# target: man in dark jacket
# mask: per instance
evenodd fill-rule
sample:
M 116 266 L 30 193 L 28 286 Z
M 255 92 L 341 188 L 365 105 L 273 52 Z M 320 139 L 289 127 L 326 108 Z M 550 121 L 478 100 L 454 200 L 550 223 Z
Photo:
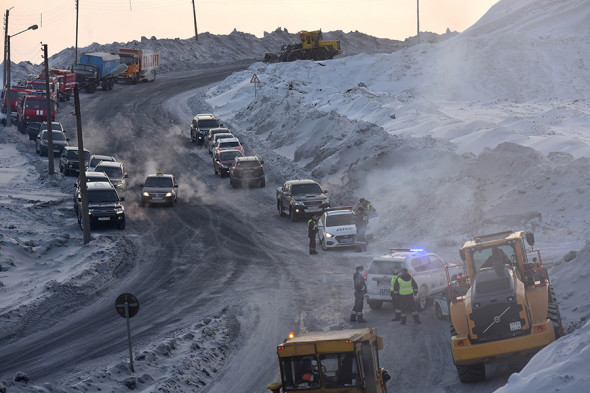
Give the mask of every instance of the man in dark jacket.
M 353 276 L 355 301 L 351 316 L 350 317 L 350 322 L 359 321 L 357 322 L 365 323 L 366 321 L 363 317 L 362 313 L 363 309 L 364 302 L 364 298 L 366 291 L 366 282 L 363 273 L 363 266 L 357 266 L 356 271 Z
M 317 254 L 316 247 L 316 236 L 318 232 L 318 226 L 317 224 L 318 218 L 317 214 L 314 214 L 310 220 L 308 222 L 308 227 L 309 247 L 309 251 L 310 255 Z
M 401 325 L 406 325 L 407 315 L 411 313 L 416 324 L 420 324 L 419 316 L 415 306 L 414 297 L 418 292 L 418 287 L 416 282 L 411 276 L 406 268 L 402 268 L 401 273 L 394 282 L 393 290 L 401 310 Z

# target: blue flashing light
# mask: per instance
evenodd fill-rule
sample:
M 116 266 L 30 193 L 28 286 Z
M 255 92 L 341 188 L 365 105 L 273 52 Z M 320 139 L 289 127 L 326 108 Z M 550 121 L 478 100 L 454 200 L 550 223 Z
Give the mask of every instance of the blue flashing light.
M 426 250 L 423 248 L 412 248 L 411 247 L 410 252 L 423 252 Z

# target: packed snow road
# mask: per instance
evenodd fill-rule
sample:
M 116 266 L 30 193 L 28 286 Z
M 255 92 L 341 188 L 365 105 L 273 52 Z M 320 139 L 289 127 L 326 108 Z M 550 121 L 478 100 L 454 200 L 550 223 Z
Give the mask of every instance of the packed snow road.
M 289 332 L 351 328 L 358 325 L 347 322 L 353 303 L 352 275 L 357 264 L 367 266 L 372 257 L 387 249 L 376 245 L 364 253 L 342 250 L 308 255 L 305 222 L 293 223 L 277 214 L 273 190 L 285 180 L 273 175 L 273 167 L 266 166 L 267 188 L 232 189 L 227 180 L 214 176 L 211 158 L 206 149 L 190 142 L 189 123 L 194 113 L 208 113 L 207 105 L 200 98 L 206 87 L 240 67 L 227 68 L 159 78 L 156 82 L 133 86 L 117 85 L 114 90 L 82 96 L 82 115 L 85 147 L 93 153 L 113 155 L 125 163 L 130 183 L 126 198 L 127 229 L 113 234 L 125 238 L 127 257 L 113 271 L 107 286 L 95 293 L 83 294 L 84 302 L 76 303 L 75 294 L 67 298 L 71 305 L 47 312 L 12 336 L 3 340 L 0 358 L 0 379 L 8 379 L 22 369 L 38 383 L 49 381 L 58 385 L 72 380 L 74 375 L 90 375 L 93 368 L 124 361 L 126 353 L 125 323 L 114 311 L 114 300 L 121 293 L 130 292 L 139 299 L 142 308 L 131 321 L 135 354 L 161 347 L 172 337 L 190 333 L 191 327 L 206 319 L 225 315 L 227 339 L 224 343 L 203 341 L 212 347 L 214 355 L 202 362 L 210 366 L 209 379 L 191 380 L 198 366 L 188 364 L 195 355 L 188 354 L 175 365 L 179 370 L 178 381 L 159 381 L 153 384 L 172 391 L 241 392 L 264 392 L 268 384 L 279 379 L 275 349 Z M 424 324 L 403 326 L 391 321 L 393 314 L 390 304 L 379 310 L 365 309 L 365 317 L 384 339 L 385 349 L 380 353 L 381 365 L 390 371 L 393 379 L 387 384 L 390 391 L 415 392 L 490 392 L 503 385 L 510 373 L 519 370 L 508 364 L 488 367 L 486 382 L 476 385 L 461 385 L 450 354 L 448 322 L 437 320 L 431 305 L 420 315 Z M 178 206 L 172 208 L 139 208 L 139 192 L 145 176 L 156 171 L 175 174 L 180 185 Z M 74 117 L 60 119 L 70 131 L 75 129 Z M 245 149 L 264 158 L 264 153 L 251 144 Z M 239 138 L 239 125 L 223 124 L 236 132 Z M 50 318 L 47 329 L 42 329 L 43 318 Z M 77 230 L 73 212 L 68 222 Z M 74 177 L 60 180 L 65 183 L 74 183 Z

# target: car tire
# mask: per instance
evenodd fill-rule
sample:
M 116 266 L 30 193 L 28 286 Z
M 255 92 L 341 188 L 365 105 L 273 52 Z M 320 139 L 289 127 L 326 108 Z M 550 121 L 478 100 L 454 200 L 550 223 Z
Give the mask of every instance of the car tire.
M 263 179 L 260 184 L 260 188 L 264 188 L 265 186 L 265 180 Z
M 297 220 L 297 218 L 295 213 L 292 207 L 290 207 L 289 210 L 289 215 L 292 222 L 296 222 Z
M 427 287 L 423 285 L 420 289 L 418 294 L 415 298 L 416 309 L 419 311 L 424 311 L 426 307 L 427 303 Z
M 383 304 L 383 301 L 380 301 L 367 299 L 367 302 L 370 308 L 376 310 L 381 308 Z
M 69 169 L 65 168 L 64 167 L 63 172 L 64 176 L 69 176 Z
M 124 218 L 122 221 L 117 224 L 117 228 L 120 230 L 124 230 L 126 226 L 126 221 Z

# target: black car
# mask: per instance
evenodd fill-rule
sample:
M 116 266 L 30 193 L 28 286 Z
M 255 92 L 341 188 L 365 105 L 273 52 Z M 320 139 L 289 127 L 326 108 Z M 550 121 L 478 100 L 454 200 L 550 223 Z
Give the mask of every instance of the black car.
M 40 130 L 41 122 L 29 122 L 26 127 L 24 132 L 28 135 L 28 139 L 30 140 L 34 140 L 36 139 L 38 135 Z
M 74 175 L 79 173 L 79 164 L 78 147 L 71 146 L 67 146 L 63 149 L 62 153 L 59 166 L 60 172 L 67 176 L 71 174 Z M 84 149 L 84 160 L 86 164 L 89 160 L 90 156 L 90 152 L 86 149 Z
M 120 197 L 111 183 L 107 182 L 92 182 L 87 184 L 88 210 L 88 214 L 91 226 L 105 225 L 114 226 L 121 230 L 125 228 L 126 224 L 124 208 L 121 202 L 125 199 Z M 82 209 L 80 200 L 78 208 L 78 223 L 82 226 Z
M 203 145 L 206 136 L 207 136 L 209 129 L 213 128 L 217 128 L 221 126 L 219 122 L 214 116 L 213 114 L 197 114 L 193 119 L 191 125 L 191 141 L 195 142 L 199 145 Z
M 235 188 L 239 186 L 246 186 L 257 185 L 260 187 L 265 187 L 265 173 L 263 165 L 263 161 L 256 156 L 244 156 L 242 157 L 235 157 L 232 165 L 229 170 L 230 184 Z
M 57 131 L 52 131 L 52 137 L 53 151 L 54 155 L 61 154 L 63 150 L 68 144 L 69 138 L 67 138 L 63 132 L 55 130 Z M 49 130 L 42 130 L 37 137 L 36 144 L 36 152 L 42 156 L 48 155 L 48 140 Z

